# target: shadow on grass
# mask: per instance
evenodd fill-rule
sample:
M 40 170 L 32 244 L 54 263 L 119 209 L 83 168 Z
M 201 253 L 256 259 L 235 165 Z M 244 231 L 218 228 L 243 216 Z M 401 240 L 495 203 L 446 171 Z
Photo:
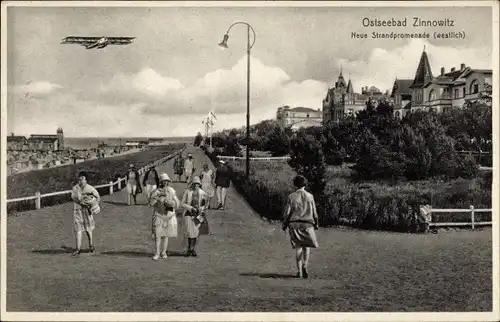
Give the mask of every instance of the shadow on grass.
M 47 249 L 33 250 L 32 253 L 44 254 L 48 255 L 67 254 L 68 254 L 72 253 L 76 251 L 76 248 L 69 247 L 65 246 L 63 246 L 59 249 Z M 87 249 L 83 249 L 82 248 L 81 253 L 87 253 L 90 251 Z
M 137 251 L 130 251 L 125 250 L 121 251 L 110 251 L 102 252 L 99 254 L 104 255 L 113 255 L 127 257 L 151 257 L 154 255 L 153 252 Z M 184 252 L 176 251 L 167 251 L 167 255 L 170 257 L 185 257 L 185 256 Z
M 253 276 L 263 278 L 286 279 L 295 279 L 297 278 L 296 275 L 292 274 L 288 274 L 270 273 L 243 273 L 238 275 L 243 276 Z

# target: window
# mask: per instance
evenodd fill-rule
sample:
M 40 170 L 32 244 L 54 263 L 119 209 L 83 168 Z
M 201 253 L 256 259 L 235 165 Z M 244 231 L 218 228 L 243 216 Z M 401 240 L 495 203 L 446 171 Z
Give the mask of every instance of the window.
M 464 86 L 463 91 L 463 95 L 461 96 L 465 97 L 466 93 L 466 89 Z
M 310 117 L 309 112 L 306 117 L 309 118 Z
M 435 90 L 431 90 L 429 93 L 429 101 L 432 101 L 436 99 L 436 92 Z
M 473 94 L 475 94 L 479 92 L 479 85 L 477 80 L 476 80 L 472 81 L 472 82 L 470 86 L 470 90 L 469 92 Z
M 454 97 L 457 98 L 459 97 L 459 93 L 458 89 L 455 89 L 454 93 Z
M 395 115 L 398 119 L 400 117 L 400 113 L 401 112 L 397 111 L 396 110 Z

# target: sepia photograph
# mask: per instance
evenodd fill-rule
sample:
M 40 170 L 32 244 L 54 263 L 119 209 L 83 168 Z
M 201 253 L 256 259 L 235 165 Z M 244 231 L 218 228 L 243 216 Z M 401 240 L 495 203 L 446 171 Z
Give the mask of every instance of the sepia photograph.
M 496 321 L 500 320 L 498 285 L 498 147 L 499 2 L 495 1 L 382 1 L 268 1 L 208 2 L 144 1 L 2 1 L 1 202 L 1 321 L 81 320 L 176 321 L 389 321 Z

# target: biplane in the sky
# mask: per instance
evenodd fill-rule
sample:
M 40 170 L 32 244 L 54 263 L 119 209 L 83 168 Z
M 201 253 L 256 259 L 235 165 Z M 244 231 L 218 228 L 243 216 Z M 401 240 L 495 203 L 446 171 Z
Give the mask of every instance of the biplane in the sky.
M 91 49 L 95 48 L 100 49 L 104 48 L 109 45 L 127 45 L 132 43 L 132 41 L 136 37 L 82 37 L 68 36 L 62 40 L 61 44 L 79 44 L 83 46 L 87 49 Z

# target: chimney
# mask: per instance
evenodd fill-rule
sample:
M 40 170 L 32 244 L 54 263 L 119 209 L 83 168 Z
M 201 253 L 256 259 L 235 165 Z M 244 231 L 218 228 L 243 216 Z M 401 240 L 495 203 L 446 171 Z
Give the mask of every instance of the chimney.
M 12 137 L 14 137 L 14 133 L 12 131 L 11 136 Z
M 443 67 L 441 67 L 441 75 L 444 75 L 445 71 L 445 68 Z
M 461 71 L 463 71 L 466 67 L 464 63 L 461 63 L 460 68 Z
M 451 70 L 451 72 L 454 72 L 456 70 L 455 67 L 452 67 Z

